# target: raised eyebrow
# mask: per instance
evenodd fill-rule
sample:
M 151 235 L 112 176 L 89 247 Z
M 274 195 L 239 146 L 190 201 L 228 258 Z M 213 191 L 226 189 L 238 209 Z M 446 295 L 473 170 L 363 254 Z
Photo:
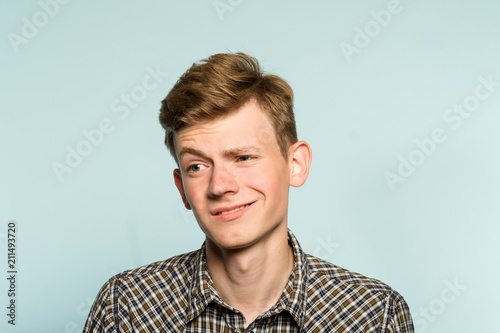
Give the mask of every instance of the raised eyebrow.
M 206 158 L 206 157 L 207 156 L 200 151 L 189 147 L 185 147 L 181 149 L 179 153 L 179 157 L 181 157 L 184 155 L 189 154 L 201 157 Z
M 241 155 L 255 153 L 260 153 L 262 150 L 259 148 L 252 146 L 246 146 L 244 147 L 237 147 L 229 149 L 224 151 L 224 155 L 234 155 L 232 156 Z
M 235 147 L 224 151 L 224 155 L 234 155 L 232 156 L 239 155 L 253 153 L 259 153 L 263 150 L 262 149 L 252 146 L 246 146 L 242 147 Z M 193 148 L 187 147 L 182 147 L 179 153 L 179 157 L 182 157 L 184 155 L 189 154 L 197 156 L 204 158 L 208 158 L 204 153 L 200 151 Z

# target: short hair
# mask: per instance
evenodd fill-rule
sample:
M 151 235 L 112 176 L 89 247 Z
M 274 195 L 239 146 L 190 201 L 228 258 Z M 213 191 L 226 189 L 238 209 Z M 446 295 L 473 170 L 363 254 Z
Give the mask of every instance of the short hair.
M 258 60 L 244 53 L 214 54 L 198 63 L 194 63 L 179 79 L 162 102 L 159 118 L 160 123 L 165 130 L 165 144 L 178 164 L 175 148 L 175 134 L 181 129 L 188 126 L 216 119 L 236 111 L 253 97 L 272 124 L 281 153 L 287 160 L 288 148 L 298 140 L 293 109 L 293 91 L 289 84 L 279 76 L 262 73 Z

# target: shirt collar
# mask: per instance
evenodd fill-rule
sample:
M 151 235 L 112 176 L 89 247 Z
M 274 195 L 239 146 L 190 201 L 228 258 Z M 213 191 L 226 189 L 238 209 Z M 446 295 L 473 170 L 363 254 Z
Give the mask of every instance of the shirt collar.
M 190 287 L 189 308 L 187 316 L 187 322 L 188 322 L 200 315 L 205 309 L 208 304 L 216 299 L 220 300 L 220 299 L 213 285 L 212 279 L 208 271 L 206 261 L 206 243 L 204 242 L 194 259 L 194 263 L 195 265 L 193 273 L 193 279 Z
M 307 289 L 307 264 L 306 255 L 303 251 L 298 241 L 291 231 L 288 229 L 288 242 L 293 251 L 294 259 L 294 265 L 286 286 L 278 302 L 268 311 L 264 315 L 268 314 L 271 315 L 278 313 L 284 310 L 290 313 L 299 327 L 301 332 L 303 327 L 306 311 Z
M 301 330 L 302 329 L 306 312 L 307 286 L 307 265 L 306 256 L 296 238 L 290 230 L 288 230 L 288 242 L 293 251 L 294 261 L 294 265 L 286 286 L 279 300 L 274 306 L 259 317 L 269 317 L 278 313 L 284 310 L 290 313 Z M 187 318 L 188 322 L 200 315 L 205 309 L 210 302 L 214 301 L 221 304 L 224 304 L 214 287 L 212 279 L 207 269 L 206 258 L 206 245 L 204 242 L 195 259 L 195 266 L 192 283 L 190 289 L 189 308 Z

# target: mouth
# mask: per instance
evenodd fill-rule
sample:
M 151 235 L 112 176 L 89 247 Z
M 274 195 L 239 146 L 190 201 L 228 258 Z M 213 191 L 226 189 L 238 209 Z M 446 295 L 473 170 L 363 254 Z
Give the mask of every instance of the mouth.
M 236 212 L 244 209 L 248 207 L 254 203 L 255 202 L 252 202 L 247 204 L 235 207 L 227 207 L 219 209 L 213 212 L 212 215 L 216 216 L 220 216 Z

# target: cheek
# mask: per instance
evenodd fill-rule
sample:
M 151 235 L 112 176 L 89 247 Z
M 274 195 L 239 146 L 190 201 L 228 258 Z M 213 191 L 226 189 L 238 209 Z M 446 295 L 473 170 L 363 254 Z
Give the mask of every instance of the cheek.
M 204 187 L 203 182 L 198 179 L 191 179 L 186 182 L 184 182 L 184 189 L 186 197 L 191 206 L 197 206 L 202 198 L 203 194 L 207 192 L 204 192 Z
M 261 192 L 267 193 L 268 195 L 274 193 L 279 192 L 288 188 L 289 183 L 286 174 L 283 169 L 278 169 L 272 166 L 268 165 L 261 168 L 256 168 L 250 171 L 244 171 L 239 175 L 238 179 L 240 184 L 244 184 Z

